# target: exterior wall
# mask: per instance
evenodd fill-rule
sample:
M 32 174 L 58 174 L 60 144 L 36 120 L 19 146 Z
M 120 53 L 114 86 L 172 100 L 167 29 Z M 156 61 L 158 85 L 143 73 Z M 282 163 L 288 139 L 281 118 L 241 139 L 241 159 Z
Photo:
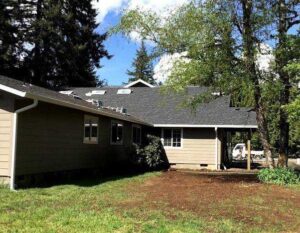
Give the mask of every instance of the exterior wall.
M 182 148 L 166 148 L 165 146 L 165 151 L 170 164 L 174 167 L 181 168 L 188 168 L 199 169 L 203 168 L 216 169 L 216 147 L 215 130 L 206 128 L 183 128 Z
M 84 125 L 84 112 L 40 102 L 36 108 L 19 114 L 17 147 L 16 170 L 16 175 L 22 175 L 71 170 L 83 169 L 104 168 L 122 161 L 126 159 L 131 145 L 131 123 L 124 122 L 123 141 L 123 145 L 110 145 L 110 141 L 111 119 L 103 116 L 99 116 L 98 137 L 98 144 L 87 144 L 83 143 Z
M 3 177 L 3 181 L 6 181 L 8 176 L 10 175 L 10 161 L 12 145 L 13 121 L 14 100 L 13 96 L 0 91 L 0 176 Z

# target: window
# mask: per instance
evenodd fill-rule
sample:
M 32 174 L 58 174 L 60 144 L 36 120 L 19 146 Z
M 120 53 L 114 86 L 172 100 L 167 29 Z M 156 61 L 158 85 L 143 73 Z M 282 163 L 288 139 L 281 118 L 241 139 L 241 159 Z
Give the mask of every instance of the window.
M 137 125 L 133 125 L 132 128 L 132 142 L 135 144 L 140 145 L 141 143 L 141 127 Z
M 92 90 L 92 91 L 85 94 L 86 96 L 99 95 L 104 95 L 106 92 L 106 90 Z
M 98 118 L 93 116 L 85 115 L 84 118 L 84 143 L 98 143 Z
M 131 89 L 119 89 L 117 92 L 117 94 L 130 94 L 132 92 Z
M 112 121 L 111 126 L 111 144 L 122 144 L 123 142 L 123 123 L 118 122 L 114 121 Z
M 163 129 L 162 132 L 162 137 L 163 145 L 166 147 L 174 147 L 178 148 L 182 146 L 182 129 L 171 129 L 167 128 L 169 129 Z

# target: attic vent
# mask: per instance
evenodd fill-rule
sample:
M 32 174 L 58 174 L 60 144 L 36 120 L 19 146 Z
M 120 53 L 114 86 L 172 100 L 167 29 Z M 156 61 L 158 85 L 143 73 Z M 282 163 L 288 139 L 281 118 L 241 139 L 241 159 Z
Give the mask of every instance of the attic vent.
M 129 94 L 133 91 L 130 89 L 119 89 L 117 92 L 117 94 Z
M 88 101 L 86 102 L 92 103 L 92 104 L 97 106 L 99 108 L 103 106 L 103 105 L 102 101 L 93 99 L 89 99 L 85 101 Z
M 70 96 L 74 98 L 74 99 L 78 99 L 82 100 L 83 99 L 79 96 L 73 93 L 73 91 L 61 91 L 58 93 Z
M 99 95 L 104 95 L 106 92 L 106 90 L 94 90 L 85 94 L 86 96 Z

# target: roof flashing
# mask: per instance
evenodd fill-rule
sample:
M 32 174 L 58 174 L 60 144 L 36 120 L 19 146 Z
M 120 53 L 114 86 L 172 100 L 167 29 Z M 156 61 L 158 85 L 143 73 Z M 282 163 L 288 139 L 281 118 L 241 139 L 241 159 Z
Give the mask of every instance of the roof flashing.
M 148 87 L 152 88 L 155 87 L 155 86 L 141 79 L 139 79 L 135 81 L 128 84 L 124 86 L 125 88 L 134 87 L 139 87 L 143 86 L 144 87 Z

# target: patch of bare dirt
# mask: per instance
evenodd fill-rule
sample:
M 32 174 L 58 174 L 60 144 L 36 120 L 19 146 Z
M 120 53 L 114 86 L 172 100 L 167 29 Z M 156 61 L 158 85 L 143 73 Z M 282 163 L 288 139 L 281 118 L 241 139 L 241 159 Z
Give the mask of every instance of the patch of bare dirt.
M 124 202 L 121 206 L 124 208 L 130 208 L 142 205 L 146 206 L 147 208 L 163 210 L 172 217 L 172 209 L 188 211 L 209 220 L 224 218 L 228 218 L 248 224 L 255 225 L 259 224 L 260 227 L 265 227 L 280 223 L 289 224 L 300 231 L 299 221 L 300 199 L 300 192 L 279 186 L 261 184 L 253 174 L 236 174 L 216 175 L 178 172 L 174 171 L 164 172 L 161 176 L 152 178 L 137 187 L 132 186 L 128 187 L 133 196 L 140 194 L 143 196 L 143 200 Z

